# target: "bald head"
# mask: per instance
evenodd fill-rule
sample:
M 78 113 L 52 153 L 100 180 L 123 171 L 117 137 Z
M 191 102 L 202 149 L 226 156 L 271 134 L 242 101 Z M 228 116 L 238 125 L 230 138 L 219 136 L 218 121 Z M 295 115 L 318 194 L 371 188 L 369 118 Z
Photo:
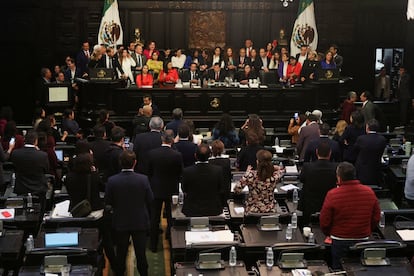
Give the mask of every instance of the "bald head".
M 149 105 L 144 105 L 142 109 L 142 114 L 147 117 L 151 117 L 152 115 L 153 110 L 151 106 Z

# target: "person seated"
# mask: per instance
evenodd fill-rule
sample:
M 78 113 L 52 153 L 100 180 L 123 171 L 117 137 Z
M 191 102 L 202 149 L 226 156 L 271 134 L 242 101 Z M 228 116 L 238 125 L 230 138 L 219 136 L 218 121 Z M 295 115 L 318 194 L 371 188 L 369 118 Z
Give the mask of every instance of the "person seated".
M 191 63 L 189 70 L 187 70 L 183 71 L 182 77 L 182 81 L 185 82 L 189 82 L 196 85 L 198 84 L 201 78 L 201 75 L 197 67 L 197 65 L 194 61 L 194 63 Z
M 211 58 L 213 67 L 217 62 L 219 64 L 220 68 L 224 69 L 225 64 L 224 63 L 222 52 L 222 51 L 221 47 L 218 46 L 214 48 L 213 54 Z M 211 67 L 210 69 L 212 69 Z
M 259 150 L 264 149 L 263 147 L 264 146 L 259 143 L 259 139 L 257 134 L 253 131 L 247 131 L 246 134 L 246 146 L 243 146 L 240 151 L 237 157 L 237 167 L 239 171 L 246 171 L 249 165 L 253 168 L 251 169 L 256 169 L 257 165 L 257 159 L 256 155 Z
M 253 166 L 248 166 L 244 175 L 240 180 L 240 182 L 235 186 L 234 191 L 237 194 L 241 194 L 245 186 L 248 186 L 249 192 L 246 200 L 245 201 L 245 214 L 260 213 L 272 213 L 276 212 L 275 205 L 274 192 L 277 183 L 280 179 L 282 174 L 280 168 L 272 164 L 272 153 L 266 150 L 262 149 L 256 152 L 257 165 L 257 169 L 253 169 Z
M 182 53 L 182 49 L 177 49 L 175 55 L 171 57 L 172 66 L 177 69 L 179 70 L 184 68 L 184 64 L 186 60 L 186 55 Z
M 224 62 L 225 64 L 224 69 L 226 70 L 227 74 L 227 76 L 231 77 L 233 80 L 235 77 L 235 75 L 237 71 L 236 61 L 237 63 L 235 56 L 234 58 L 233 50 L 231 47 L 227 47 L 226 52 L 224 58 Z
M 210 83 L 221 82 L 223 82 L 225 79 L 226 75 L 226 71 L 222 68 L 221 69 L 220 64 L 221 63 L 217 62 L 213 65 L 213 68 L 209 70 L 208 69 L 208 74 L 207 78 Z
M 73 163 L 73 167 L 66 177 L 65 181 L 65 185 L 67 189 L 70 200 L 70 204 L 69 209 L 71 209 L 77 204 L 83 200 L 88 199 L 91 205 L 91 209 L 94 211 L 95 210 L 103 209 L 104 206 L 103 201 L 100 197 L 100 190 L 102 190 L 102 182 L 100 177 L 93 165 L 93 158 L 92 154 L 88 153 L 81 153 L 74 158 Z
M 142 68 L 142 69 L 141 73 L 136 76 L 136 84 L 138 88 L 143 88 L 143 87 L 147 88 L 151 87 L 152 89 L 154 80 L 153 81 L 153 76 L 150 72 L 149 74 L 149 69 L 148 65 L 144 65 Z
M 152 55 L 151 59 L 147 60 L 148 70 L 153 72 L 153 76 L 156 80 L 163 68 L 163 65 L 167 63 L 163 63 L 163 61 L 159 60 L 159 54 L 156 52 L 155 51 Z
M 216 165 L 221 167 L 223 172 L 223 184 L 221 194 L 221 200 L 224 207 L 227 203 L 227 200 L 229 197 L 231 186 L 232 175 L 231 170 L 231 162 L 228 156 L 223 155 L 224 151 L 224 145 L 222 141 L 218 140 L 214 140 L 211 144 L 212 155 L 209 159 L 209 164 Z
M 73 135 L 79 138 L 80 136 L 80 131 L 81 131 L 80 127 L 78 123 L 75 119 L 75 114 L 73 110 L 71 109 L 65 109 L 63 113 L 62 127 L 62 131 L 67 131 L 68 135 Z
M 185 196 L 182 211 L 187 217 L 214 216 L 222 215 L 223 207 L 220 198 L 220 192 L 222 191 L 223 181 L 223 175 L 221 167 L 209 164 L 208 160 L 211 155 L 211 151 L 209 145 L 203 143 L 197 147 L 196 155 L 197 163 L 184 169 L 182 176 L 182 189 Z
M 236 64 L 238 71 L 243 71 L 246 64 L 250 64 L 250 58 L 246 56 L 246 49 L 244 48 L 240 48 L 239 52 L 239 56 L 236 62 Z
M 212 136 L 213 140 L 217 140 L 217 139 L 221 140 L 224 144 L 225 148 L 232 148 L 238 145 L 239 145 L 239 139 L 238 135 L 234 126 L 234 123 L 232 118 L 229 114 L 225 113 L 224 113 L 216 124 L 212 130 Z
M 257 77 L 256 72 L 252 70 L 251 66 L 248 64 L 247 63 L 244 67 L 243 71 L 239 71 L 237 75 L 237 81 L 241 84 L 248 84 L 249 82 L 249 80 L 257 79 Z
M 300 80 L 300 76 L 302 68 L 302 66 L 299 62 L 298 64 L 296 57 L 292 56 L 289 59 L 289 63 L 287 69 L 287 82 L 291 85 L 293 85 L 299 82 Z
M 178 82 L 179 78 L 178 70 L 172 66 L 172 62 L 168 62 L 164 68 L 160 73 L 158 79 L 159 85 L 162 87 L 174 86 Z
M 204 63 L 203 57 L 201 55 L 201 51 L 198 49 L 193 49 L 191 55 L 187 55 L 186 61 L 183 68 L 190 69 L 191 64 L 194 63 L 197 65 L 197 68 L 202 64 Z

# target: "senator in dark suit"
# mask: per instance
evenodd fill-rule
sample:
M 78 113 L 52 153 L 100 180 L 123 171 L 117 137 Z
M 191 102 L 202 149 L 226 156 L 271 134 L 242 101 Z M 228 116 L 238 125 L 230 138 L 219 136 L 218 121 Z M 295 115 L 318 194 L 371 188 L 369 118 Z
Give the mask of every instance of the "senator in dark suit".
M 318 139 L 319 135 L 319 126 L 317 122 L 318 118 L 315 115 L 311 114 L 308 117 L 307 121 L 307 125 L 301 128 L 300 131 L 299 135 L 299 139 L 296 146 L 297 152 L 299 155 L 299 160 L 304 160 L 305 153 L 307 147 L 311 140 Z
M 317 161 L 304 163 L 300 175 L 300 180 L 303 184 L 299 205 L 298 209 L 302 210 L 303 214 L 302 221 L 302 226 L 306 226 L 309 224 L 311 215 L 321 210 L 326 194 L 329 190 L 336 187 L 336 171 L 337 163 L 330 162 L 331 149 L 329 143 L 325 142 L 320 143 L 317 148 Z
M 372 119 L 376 119 L 375 106 L 375 105 L 372 101 L 372 97 L 369 91 L 365 91 L 360 95 L 360 99 L 363 103 L 362 108 L 361 110 L 364 117 L 365 123 L 366 123 Z
M 106 139 L 106 134 L 105 127 L 100 125 L 96 125 L 93 129 L 93 133 L 95 138 L 95 140 L 89 143 L 91 149 L 93 153 L 94 163 L 95 166 L 98 170 L 98 172 L 103 171 L 105 167 L 106 159 L 106 155 L 105 155 L 108 150 L 110 146 L 111 142 Z
M 318 160 L 318 158 L 316 154 L 316 150 L 318 146 L 321 142 L 326 142 L 330 146 L 331 152 L 330 157 L 330 161 L 337 162 L 341 162 L 342 160 L 341 148 L 338 142 L 329 138 L 330 126 L 326 123 L 325 123 L 321 125 L 320 124 L 319 129 L 320 137 L 316 139 L 311 140 L 306 148 L 304 159 L 304 162 L 310 162 Z
M 187 217 L 208 216 L 216 216 L 221 214 L 223 210 L 223 207 L 220 201 L 220 191 L 222 190 L 223 178 L 222 169 L 219 167 L 208 163 L 208 158 L 210 157 L 211 153 L 209 146 L 205 144 L 201 144 L 198 148 L 196 153 L 196 157 L 198 161 L 195 165 L 185 168 L 183 172 L 182 181 L 182 189 L 185 194 L 184 204 L 182 210 L 182 211 Z
M 117 262 L 116 271 L 116 275 L 124 275 L 126 266 L 126 260 L 130 238 L 132 237 L 137 264 L 137 269 L 141 276 L 148 276 L 148 265 L 146 257 L 146 249 L 147 235 L 150 228 L 150 206 L 153 200 L 153 195 L 148 177 L 134 172 L 134 167 L 136 163 L 136 157 L 134 153 L 128 150 L 123 152 L 120 157 L 122 171 L 108 179 L 105 195 L 105 204 L 112 207 L 113 212 L 112 221 L 112 226 L 116 233 L 114 237 L 117 246 L 116 255 Z
M 190 129 L 188 125 L 184 123 L 179 126 L 178 130 L 178 134 L 179 140 L 174 145 L 175 149 L 181 153 L 182 155 L 184 167 L 187 167 L 195 164 L 196 160 L 195 155 L 197 149 L 197 145 L 193 143 L 194 142 L 189 140 L 190 133 Z
M 225 70 L 220 67 L 220 63 L 216 63 L 215 65 L 214 63 L 213 69 L 209 69 L 207 75 L 207 79 L 210 81 L 220 82 L 224 82 L 225 78 L 227 75 Z
M 231 162 L 229 157 L 222 155 L 224 151 L 224 143 L 220 140 L 216 140 L 212 141 L 211 145 L 212 149 L 212 155 L 209 159 L 209 164 L 215 165 L 221 167 L 223 172 L 223 184 L 221 194 L 221 199 L 224 207 L 227 203 L 227 198 L 228 200 L 231 188 L 232 173 L 231 170 Z
M 191 63 L 189 70 L 184 70 L 181 78 L 183 82 L 185 82 L 198 83 L 198 82 L 201 78 L 201 74 L 197 68 L 197 64 L 195 63 Z
M 143 133 L 136 135 L 133 144 L 133 149 L 136 155 L 138 160 L 137 165 L 135 169 L 136 171 L 141 173 L 148 174 L 148 153 L 150 150 L 161 146 L 161 131 L 164 126 L 163 120 L 159 117 L 156 116 L 151 118 L 149 125 L 151 131 L 149 132 Z
M 10 160 L 14 165 L 15 169 L 16 179 L 14 191 L 17 195 L 23 195 L 29 193 L 36 195 L 44 199 L 47 189 L 48 189 L 46 176 L 49 172 L 49 163 L 47 153 L 39 150 L 36 148 L 38 139 L 36 132 L 30 130 L 25 137 L 25 144 L 23 148 L 16 149 L 11 153 Z
M 354 146 L 355 151 L 357 155 L 355 165 L 357 176 L 361 183 L 368 185 L 376 185 L 381 186 L 383 182 L 381 171 L 381 158 L 385 148 L 387 144 L 386 138 L 376 132 L 379 128 L 379 124 L 377 120 L 373 119 L 367 122 L 366 129 L 366 134 L 358 137 Z
M 169 236 L 172 223 L 171 212 L 171 198 L 173 194 L 178 194 L 178 186 L 180 181 L 183 168 L 183 162 L 182 155 L 171 147 L 174 142 L 174 136 L 172 130 L 166 130 L 162 135 L 162 143 L 161 147 L 155 148 L 148 152 L 148 170 L 149 170 L 148 174 L 154 196 L 154 201 L 152 205 L 151 218 L 150 248 L 153 252 L 157 252 L 159 233 L 159 226 L 162 207 L 163 203 L 165 204 L 165 209 L 167 216 L 167 237 Z

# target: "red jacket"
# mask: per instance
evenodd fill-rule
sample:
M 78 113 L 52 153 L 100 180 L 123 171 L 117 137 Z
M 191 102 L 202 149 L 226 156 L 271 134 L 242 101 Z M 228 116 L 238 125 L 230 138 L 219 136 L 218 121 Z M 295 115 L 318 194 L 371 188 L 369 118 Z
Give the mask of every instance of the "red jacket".
M 356 110 L 356 107 L 354 103 L 347 99 L 343 102 L 342 109 L 341 119 L 345 120 L 349 125 L 350 123 L 350 117 L 352 112 Z
M 373 228 L 378 224 L 380 217 L 380 210 L 378 200 L 373 190 L 369 187 L 360 183 L 359 180 L 351 180 L 340 183 L 339 187 L 330 190 L 326 196 L 320 214 L 320 227 L 324 234 L 328 236 L 332 235 L 340 238 L 357 239 L 370 236 Z

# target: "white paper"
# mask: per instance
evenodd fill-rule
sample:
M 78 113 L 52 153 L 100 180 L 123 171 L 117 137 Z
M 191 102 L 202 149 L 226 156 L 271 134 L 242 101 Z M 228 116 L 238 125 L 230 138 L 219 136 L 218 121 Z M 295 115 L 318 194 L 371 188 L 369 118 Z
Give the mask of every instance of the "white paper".
M 104 209 L 99 209 L 101 210 L 92 211 L 88 216 L 88 217 L 93 218 L 94 218 L 98 219 L 103 217 L 103 213 Z
M 285 167 L 286 171 L 286 173 L 291 174 L 297 174 L 298 172 L 296 165 L 292 165 L 294 166 L 287 166 Z
M 396 231 L 399 235 L 403 241 L 414 241 L 414 230 L 410 230 L 406 229 L 408 230 L 396 230 Z
M 210 243 L 215 244 L 228 243 L 232 243 L 234 240 L 234 234 L 229 230 L 223 230 L 219 231 L 187 231 L 185 232 L 185 236 L 186 244 L 188 245 L 200 243 Z
M 244 214 L 244 207 L 234 207 L 234 210 L 236 214 Z
M 283 153 L 283 150 L 287 148 L 286 147 L 274 146 L 271 147 L 274 148 L 275 148 L 277 154 L 278 153 Z
M 241 84 L 240 83 L 239 88 L 249 88 L 249 85 L 247 84 Z
M 53 218 L 72 217 L 71 213 L 69 211 L 70 200 L 66 200 L 59 203 L 55 204 L 55 208 L 53 209 L 51 217 Z
M 291 271 L 293 276 L 312 276 L 312 272 L 310 270 L 306 269 L 294 269 Z
M 7 208 L 9 209 L 0 209 L 0 219 L 5 220 L 10 219 L 14 219 L 15 215 L 15 209 L 11 208 Z M 4 216 L 8 213 L 11 216 Z
M 298 187 L 292 184 L 288 184 L 288 185 L 281 186 L 280 188 L 285 191 L 289 191 L 295 189 L 299 189 Z
M 45 276 L 57 276 L 60 274 L 49 273 L 45 273 Z

